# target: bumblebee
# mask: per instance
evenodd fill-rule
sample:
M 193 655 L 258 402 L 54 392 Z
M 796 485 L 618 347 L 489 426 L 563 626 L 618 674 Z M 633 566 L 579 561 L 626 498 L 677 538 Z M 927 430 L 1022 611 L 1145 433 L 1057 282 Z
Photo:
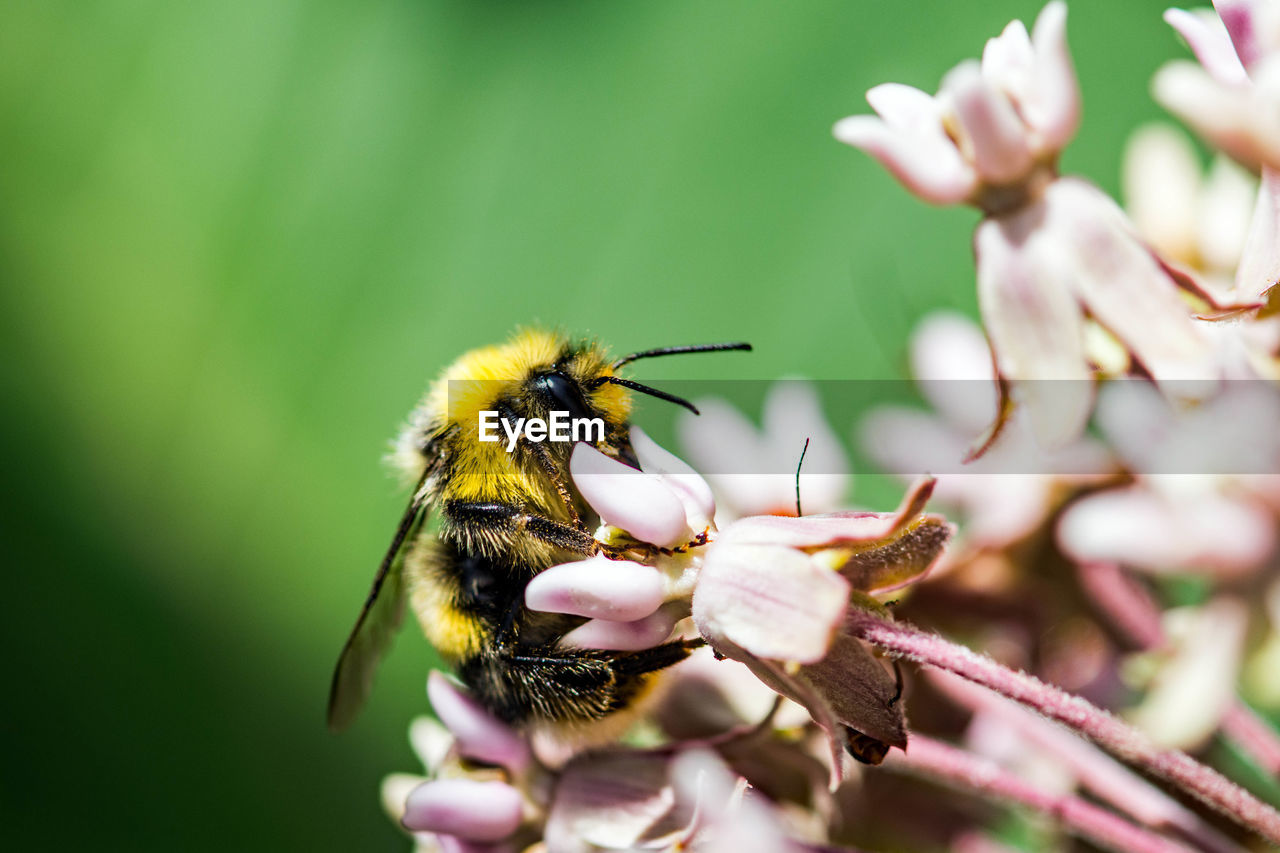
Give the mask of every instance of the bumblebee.
M 602 346 L 543 331 L 521 331 L 504 344 L 470 351 L 446 369 L 411 416 L 396 445 L 393 461 L 415 488 L 335 670 L 328 705 L 328 727 L 339 731 L 352 721 L 371 692 L 374 669 L 400 625 L 406 599 L 418 616 L 427 638 L 488 710 L 513 726 L 549 723 L 572 727 L 595 722 L 629 706 L 645 690 L 654 673 L 683 659 L 694 646 L 679 640 L 634 653 L 560 647 L 560 638 L 585 620 L 579 617 L 535 612 L 524 608 L 524 588 L 534 576 L 550 566 L 596 554 L 621 555 L 592 536 L 599 520 L 567 477 L 571 441 L 483 440 L 482 418 L 495 415 L 506 423 L 548 418 L 557 412 L 603 424 L 589 443 L 609 456 L 638 468 L 628 435 L 632 392 L 639 392 L 697 410 L 686 400 L 617 375 L 620 368 L 639 359 L 676 354 L 751 349 L 743 342 L 645 350 L 611 361 Z M 440 515 L 435 536 L 424 530 L 428 512 Z

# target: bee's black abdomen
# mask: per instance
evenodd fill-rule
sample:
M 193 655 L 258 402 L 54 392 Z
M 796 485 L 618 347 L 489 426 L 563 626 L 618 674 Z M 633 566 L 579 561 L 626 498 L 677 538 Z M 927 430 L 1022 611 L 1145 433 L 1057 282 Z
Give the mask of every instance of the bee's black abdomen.
M 639 652 L 563 649 L 550 646 L 494 648 L 461 663 L 459 674 L 485 706 L 498 717 L 510 723 L 543 722 L 576 722 L 600 719 L 631 704 L 644 689 L 651 673 L 675 664 L 687 656 L 693 646 L 683 642 L 673 642 Z

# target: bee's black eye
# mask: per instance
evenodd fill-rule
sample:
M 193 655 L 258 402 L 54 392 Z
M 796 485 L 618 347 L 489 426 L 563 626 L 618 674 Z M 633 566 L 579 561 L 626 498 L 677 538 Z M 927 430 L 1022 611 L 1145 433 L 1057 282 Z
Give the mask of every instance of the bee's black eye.
M 583 395 L 581 385 L 571 378 L 560 372 L 554 372 L 537 376 L 532 381 L 532 386 L 546 401 L 550 409 L 565 411 L 572 418 L 592 418 L 592 412 Z

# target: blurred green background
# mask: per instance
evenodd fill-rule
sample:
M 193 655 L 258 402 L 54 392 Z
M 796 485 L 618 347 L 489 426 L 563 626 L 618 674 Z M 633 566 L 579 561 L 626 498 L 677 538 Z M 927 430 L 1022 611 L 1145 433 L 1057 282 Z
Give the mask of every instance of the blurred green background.
M 331 667 L 404 502 L 378 458 L 426 383 L 449 359 L 533 319 L 598 336 L 619 350 L 724 339 L 752 340 L 756 355 L 670 361 L 646 376 L 764 378 L 795 372 L 821 378 L 899 377 L 911 324 L 936 305 L 974 312 L 969 210 L 932 210 L 910 197 L 866 157 L 831 140 L 834 120 L 865 109 L 864 90 L 889 79 L 934 89 L 941 75 L 1014 17 L 1034 18 L 1038 2 L 823 2 L 500 0 L 186 0 L 10 0 L 0 13 L 0 319 L 7 484 L 0 521 L 8 557 L 2 837 L 9 848 L 405 850 L 406 842 L 379 811 L 376 786 L 385 772 L 417 769 L 404 736 L 409 718 L 427 709 L 422 684 L 431 657 L 417 630 L 406 631 L 362 720 L 341 738 L 326 733 L 322 713 Z M 1085 98 L 1085 125 L 1063 163 L 1115 190 L 1122 142 L 1135 124 L 1160 115 L 1146 91 L 1157 64 L 1185 52 L 1159 17 L 1165 2 L 1077 1 L 1069 25 Z

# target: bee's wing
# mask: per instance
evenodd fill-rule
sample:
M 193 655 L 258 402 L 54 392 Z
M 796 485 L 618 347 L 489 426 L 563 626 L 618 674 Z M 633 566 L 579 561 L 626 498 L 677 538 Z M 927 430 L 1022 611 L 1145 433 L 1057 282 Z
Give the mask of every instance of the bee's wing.
M 345 728 L 353 721 L 371 693 L 374 673 L 379 661 L 390 645 L 403 618 L 405 591 L 402 569 L 406 542 L 411 542 L 427 517 L 427 502 L 424 474 L 402 518 L 389 548 L 382 560 L 360 615 L 342 651 L 333 675 L 328 705 L 327 718 L 330 730 L 336 732 Z

